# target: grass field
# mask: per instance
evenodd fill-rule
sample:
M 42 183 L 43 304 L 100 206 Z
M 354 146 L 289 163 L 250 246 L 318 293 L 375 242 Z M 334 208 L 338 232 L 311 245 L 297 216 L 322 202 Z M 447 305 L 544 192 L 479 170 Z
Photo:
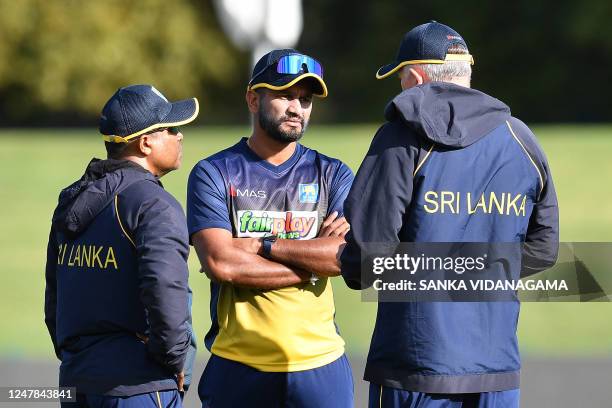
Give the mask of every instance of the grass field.
M 80 177 L 89 158 L 103 156 L 105 150 L 96 129 L 85 130 L 49 131 L 0 131 L 0 197 L 3 209 L 0 215 L 0 257 L 2 268 L 0 276 L 0 358 L 52 358 L 52 350 L 43 320 L 44 264 L 50 218 L 60 189 Z M 561 238 L 565 241 L 612 241 L 612 159 L 612 126 L 547 126 L 534 129 L 549 158 L 559 197 L 561 216 Z M 548 303 L 523 305 L 520 321 L 521 348 L 524 353 L 551 356 L 612 355 L 612 304 Z M 190 170 L 198 160 L 234 143 L 239 137 L 248 135 L 248 128 L 185 128 L 183 168 L 163 178 L 166 188 L 184 204 L 186 194 L 186 181 Z M 314 125 L 304 139 L 304 143 L 328 155 L 340 158 L 356 171 L 376 128 L 369 125 L 356 126 L 326 127 Z M 367 350 L 376 311 L 376 304 L 361 302 L 359 293 L 346 289 L 341 279 L 334 281 L 338 324 L 352 354 L 364 354 Z M 199 273 L 194 253 L 190 259 L 191 285 L 194 291 L 194 324 L 200 341 L 208 327 L 208 281 Z

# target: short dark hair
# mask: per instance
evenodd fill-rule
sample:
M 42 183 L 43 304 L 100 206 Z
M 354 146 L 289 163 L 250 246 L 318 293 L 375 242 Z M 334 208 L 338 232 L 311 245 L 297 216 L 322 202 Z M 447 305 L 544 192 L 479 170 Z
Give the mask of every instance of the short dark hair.
M 268 92 L 267 92 L 268 90 L 267 89 L 262 87 L 263 88 L 258 88 L 254 90 L 253 91 L 257 93 L 260 97 L 264 97 Z
M 127 143 L 123 143 L 105 142 L 105 146 L 107 153 L 107 157 L 110 159 L 121 159 L 123 156 L 128 145 Z

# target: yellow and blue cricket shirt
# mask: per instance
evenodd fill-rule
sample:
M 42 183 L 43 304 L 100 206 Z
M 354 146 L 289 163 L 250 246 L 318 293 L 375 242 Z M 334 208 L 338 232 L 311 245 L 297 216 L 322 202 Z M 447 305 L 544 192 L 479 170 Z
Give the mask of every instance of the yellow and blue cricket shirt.
M 325 217 L 334 211 L 343 214 L 343 204 L 353 179 L 352 171 L 341 162 L 298 144 L 293 155 L 283 164 L 276 166 L 258 157 L 248 146 L 244 137 L 235 145 L 199 162 L 193 169 L 189 177 L 187 205 L 189 235 L 206 228 L 223 228 L 231 231 L 234 237 L 261 237 L 275 235 L 282 239 L 315 239 Z M 321 367 L 339 358 L 344 352 L 344 343 L 334 322 L 335 309 L 331 282 L 324 277 L 314 285 L 306 283 L 275 290 L 263 290 L 239 287 L 224 283 L 211 282 L 211 327 L 205 338 L 206 347 L 214 354 L 267 372 L 293 372 Z

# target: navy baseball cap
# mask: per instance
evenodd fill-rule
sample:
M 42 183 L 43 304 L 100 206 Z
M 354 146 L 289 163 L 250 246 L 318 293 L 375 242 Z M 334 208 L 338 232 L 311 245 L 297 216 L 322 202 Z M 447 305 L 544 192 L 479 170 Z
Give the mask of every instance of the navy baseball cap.
M 313 58 L 303 54 L 294 49 L 277 49 L 266 54 L 258 60 L 253 70 L 251 78 L 248 85 L 248 90 L 254 90 L 260 88 L 267 88 L 273 90 L 281 90 L 286 89 L 301 81 L 305 80 L 309 82 L 313 91 L 313 95 L 321 97 L 326 97 L 328 93 L 326 84 L 323 79 L 323 68 L 319 61 Z
M 183 125 L 191 122 L 197 117 L 199 110 L 199 105 L 196 98 L 173 102 L 169 102 L 167 98 L 152 85 L 132 85 L 118 89 L 104 106 L 100 117 L 99 130 L 106 142 L 125 143 L 136 137 L 155 129 Z
M 406 65 L 419 64 L 443 64 L 449 61 L 463 61 L 468 62 L 473 65 L 474 61 L 473 56 L 469 54 L 447 54 L 448 49 L 452 46 L 457 45 L 462 45 L 467 50 L 467 45 L 461 35 L 451 28 L 435 21 L 417 26 L 405 34 L 401 42 L 395 61 L 379 68 L 376 74 L 376 79 L 382 79 L 387 77 Z

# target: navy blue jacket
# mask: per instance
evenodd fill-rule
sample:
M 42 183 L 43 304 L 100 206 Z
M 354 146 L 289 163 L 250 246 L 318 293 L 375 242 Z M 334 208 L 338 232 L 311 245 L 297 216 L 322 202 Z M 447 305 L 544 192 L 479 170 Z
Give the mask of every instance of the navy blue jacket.
M 127 161 L 93 159 L 81 179 L 62 191 L 54 215 L 49 239 L 46 269 L 45 320 L 57 355 L 61 362 L 59 383 L 63 386 L 76 386 L 79 392 L 123 396 L 177 388 L 175 374 L 183 371 L 191 340 L 187 258 L 189 250 L 186 224 L 182 208 L 153 175 L 137 164 Z M 146 344 L 141 339 L 142 335 L 148 337 Z
M 523 270 L 533 274 L 555 263 L 558 249 L 558 208 L 556 195 L 546 159 L 534 136 L 525 124 L 513 117 L 505 104 L 479 91 L 446 83 L 430 83 L 406 90 L 393 99 L 385 111 L 387 122 L 378 131 L 358 172 L 345 204 L 345 215 L 351 226 L 341 259 L 343 276 L 348 286 L 354 289 L 366 288 L 373 280 L 367 273 L 360 273 L 361 252 L 367 242 L 529 242 L 523 254 Z M 435 393 L 467 393 L 505 390 L 519 388 L 520 360 L 516 332 L 519 310 L 519 302 L 412 302 L 398 303 L 380 302 L 364 378 L 373 383 L 408 390 Z M 506 205 L 502 210 L 495 207 L 466 208 L 465 196 L 475 197 L 506 194 Z M 440 199 L 444 191 L 446 200 L 461 194 L 463 201 L 444 205 Z

